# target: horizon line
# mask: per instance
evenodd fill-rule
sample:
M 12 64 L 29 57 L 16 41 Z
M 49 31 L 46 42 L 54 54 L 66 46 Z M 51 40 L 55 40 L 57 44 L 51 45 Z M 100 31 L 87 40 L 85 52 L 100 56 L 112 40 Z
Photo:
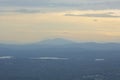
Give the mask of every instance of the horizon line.
M 31 44 L 42 43 L 43 41 L 47 41 L 48 40 L 48 41 L 52 40 L 50 41 L 59 39 L 60 41 L 60 39 L 66 41 L 70 42 L 70 40 L 72 44 L 72 42 L 75 43 L 92 43 L 105 44 L 107 43 L 112 44 L 120 44 L 120 42 L 116 41 L 86 41 L 80 40 L 82 41 L 78 40 L 74 40 L 66 38 L 48 38 L 48 39 L 44 39 L 36 41 L 27 42 L 23 42 L 11 41 L 0 41 L 0 44 L 4 44 L 13 45 L 24 45 Z

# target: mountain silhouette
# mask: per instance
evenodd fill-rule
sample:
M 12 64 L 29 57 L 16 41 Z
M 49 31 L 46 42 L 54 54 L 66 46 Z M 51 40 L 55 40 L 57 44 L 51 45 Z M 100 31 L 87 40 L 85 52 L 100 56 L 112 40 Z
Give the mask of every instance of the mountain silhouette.
M 48 39 L 34 43 L 21 45 L 17 44 L 0 44 L 0 50 L 16 49 L 24 50 L 28 49 L 26 50 L 32 49 L 30 50 L 35 49 L 36 49 L 40 50 L 38 49 L 49 48 L 54 48 L 63 49 L 68 48 L 69 50 L 72 49 L 72 50 L 75 49 L 73 50 L 77 49 L 92 50 L 119 50 L 120 48 L 120 43 L 103 43 L 89 42 L 83 42 L 85 43 L 81 42 L 78 42 L 67 39 L 61 38 L 56 38 L 54 39 Z
M 56 38 L 54 39 L 50 39 L 44 40 L 39 42 L 39 44 L 46 45 L 61 45 L 72 44 L 76 43 L 76 42 L 66 39 L 60 38 Z

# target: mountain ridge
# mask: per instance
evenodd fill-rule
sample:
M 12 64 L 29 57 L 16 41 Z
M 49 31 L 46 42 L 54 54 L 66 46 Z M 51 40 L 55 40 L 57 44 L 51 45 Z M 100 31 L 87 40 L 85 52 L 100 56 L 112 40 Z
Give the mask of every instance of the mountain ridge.
M 89 42 L 84 42 L 72 40 L 63 38 L 55 38 L 51 39 L 47 39 L 36 42 L 30 43 L 21 44 L 17 43 L 19 44 L 15 43 L 2 43 L 1 41 L 0 45 L 29 45 L 34 44 L 37 45 L 35 44 L 41 45 L 45 45 L 43 44 L 48 45 L 58 45 L 71 44 L 120 44 L 120 43 L 116 42 L 91 42 L 93 41 Z
M 78 49 L 93 50 L 99 50 L 97 49 L 102 50 L 119 50 L 120 46 L 120 43 L 103 43 L 89 42 L 77 42 L 70 40 L 61 38 L 57 38 L 55 39 L 49 39 L 34 43 L 30 44 L 19 45 L 15 44 L 16 45 L 11 44 L 13 45 L 9 44 L 0 44 L 0 48 L 1 50 L 10 49 L 20 49 L 27 50 L 25 49 L 31 50 L 29 49 L 33 50 L 32 49 L 38 50 L 36 49 L 40 50 L 38 49 L 42 49 L 45 48 L 43 49 L 47 48 L 46 49 L 51 48 L 55 49 L 53 48 L 64 49 L 68 48 L 73 49 Z

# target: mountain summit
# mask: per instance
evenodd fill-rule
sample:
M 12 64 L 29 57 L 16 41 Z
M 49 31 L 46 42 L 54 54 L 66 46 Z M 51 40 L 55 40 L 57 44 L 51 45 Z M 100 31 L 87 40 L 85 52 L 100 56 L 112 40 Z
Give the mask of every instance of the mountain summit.
M 40 44 L 51 45 L 62 45 L 76 43 L 74 42 L 73 41 L 61 38 L 56 38 L 54 39 L 49 39 L 41 41 Z

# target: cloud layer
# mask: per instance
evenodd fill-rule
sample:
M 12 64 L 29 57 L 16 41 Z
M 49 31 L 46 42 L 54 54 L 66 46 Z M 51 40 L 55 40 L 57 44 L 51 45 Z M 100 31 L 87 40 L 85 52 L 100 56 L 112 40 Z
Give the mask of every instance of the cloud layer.
M 82 9 L 120 9 L 120 5 L 118 4 L 120 4 L 120 0 L 0 0 L 0 7 L 5 7 L 9 6 L 8 7 L 12 6 L 17 7 L 54 7 L 52 8 L 57 7 L 62 7 L 60 8 L 66 7 L 71 9 L 71 8 L 75 9 L 73 8 Z
M 98 13 L 94 13 L 92 14 L 79 14 L 81 15 L 77 14 L 65 14 L 65 16 L 75 16 L 88 17 L 94 17 L 107 18 L 120 18 L 120 15 L 114 15 L 114 13 L 100 13 L 96 14 Z
M 14 57 L 12 56 L 0 56 L 0 59 L 12 59 Z
M 38 60 L 68 60 L 68 58 L 64 58 L 54 57 L 40 57 L 36 58 L 31 58 L 29 59 Z

